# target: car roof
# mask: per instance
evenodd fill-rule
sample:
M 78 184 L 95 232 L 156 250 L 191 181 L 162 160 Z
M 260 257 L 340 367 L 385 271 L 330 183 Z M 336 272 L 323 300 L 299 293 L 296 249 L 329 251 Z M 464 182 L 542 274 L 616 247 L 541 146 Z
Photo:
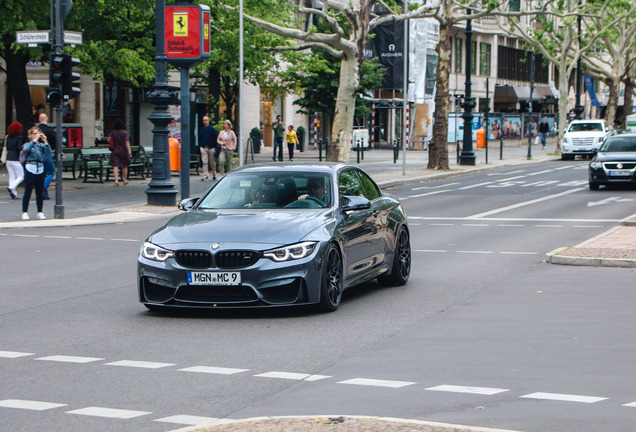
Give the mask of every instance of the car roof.
M 245 165 L 230 172 L 230 173 L 247 173 L 252 172 L 256 173 L 269 172 L 296 172 L 319 173 L 329 173 L 334 174 L 345 168 L 350 168 L 361 169 L 361 168 L 351 164 L 336 162 L 322 162 L 302 164 L 294 163 L 268 163 L 249 165 Z
M 606 123 L 606 121 L 602 119 L 590 119 L 586 120 L 574 120 L 570 122 L 570 124 L 587 123 Z

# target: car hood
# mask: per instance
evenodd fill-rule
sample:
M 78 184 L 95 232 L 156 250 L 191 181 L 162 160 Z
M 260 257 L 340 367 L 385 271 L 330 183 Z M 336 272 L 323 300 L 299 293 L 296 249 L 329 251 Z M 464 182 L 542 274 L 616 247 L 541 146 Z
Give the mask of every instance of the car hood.
M 636 152 L 601 152 L 596 154 L 595 160 L 599 162 L 616 161 L 636 161 Z
M 270 211 L 234 210 L 200 211 L 196 210 L 181 214 L 173 218 L 151 235 L 148 240 L 158 245 L 166 246 L 177 244 L 191 244 L 216 242 L 225 245 L 241 243 L 242 244 L 284 245 L 299 241 L 312 232 L 325 226 L 333 219 L 333 211 L 319 210 L 290 211 L 280 210 Z
M 598 131 L 582 131 L 578 132 L 567 132 L 566 135 L 569 139 L 570 138 L 601 137 L 605 136 L 608 132 Z

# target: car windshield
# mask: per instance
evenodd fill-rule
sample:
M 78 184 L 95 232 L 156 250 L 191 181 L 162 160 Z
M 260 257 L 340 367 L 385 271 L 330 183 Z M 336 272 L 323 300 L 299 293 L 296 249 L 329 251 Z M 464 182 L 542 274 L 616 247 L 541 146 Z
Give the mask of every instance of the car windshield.
M 636 152 L 636 138 L 632 137 L 618 137 L 613 137 L 604 143 L 600 150 L 602 152 Z
M 597 122 L 592 122 L 588 123 L 574 123 L 570 125 L 569 132 L 575 132 L 596 131 L 603 131 L 603 128 L 601 123 Z
M 279 209 L 284 208 L 319 208 L 330 207 L 332 200 L 331 186 L 328 175 L 323 173 L 293 172 L 288 173 L 274 172 L 251 172 L 249 173 L 233 173 L 222 178 L 204 198 L 196 208 L 201 209 L 228 209 L 251 208 Z

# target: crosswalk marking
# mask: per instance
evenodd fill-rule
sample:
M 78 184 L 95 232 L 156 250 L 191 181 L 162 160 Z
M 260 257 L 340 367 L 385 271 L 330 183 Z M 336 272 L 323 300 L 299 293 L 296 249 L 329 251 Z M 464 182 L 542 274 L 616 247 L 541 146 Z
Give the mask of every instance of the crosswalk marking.
M 39 411 L 41 411 L 67 406 L 67 404 L 53 403 L 49 402 L 37 401 L 26 400 L 10 399 L 0 401 L 0 407 L 20 409 Z
M 47 361 L 61 362 L 76 363 L 88 363 L 97 361 L 104 360 L 103 358 L 85 357 L 76 356 L 56 355 L 38 358 L 34 360 Z
M 392 388 L 400 388 L 416 384 L 415 382 L 398 381 L 384 380 L 375 379 L 357 378 L 347 380 L 338 382 L 340 384 L 345 384 L 367 386 L 385 387 Z
M 191 426 L 208 425 L 215 422 L 219 420 L 218 418 L 198 416 L 186 415 L 176 415 L 153 420 L 155 421 L 167 423 L 188 425 Z
M 230 375 L 238 373 L 245 372 L 249 371 L 249 369 L 244 369 L 230 368 L 220 367 L 198 366 L 194 366 L 192 367 L 184 368 L 178 370 L 185 372 L 202 373 L 213 374 Z
M 124 360 L 108 363 L 105 365 L 128 367 L 142 368 L 153 369 L 157 369 L 170 366 L 174 366 L 174 363 L 166 363 L 143 361 Z
M 19 352 L 9 351 L 0 351 L 0 358 L 17 358 L 29 356 L 35 355 L 32 353 Z
M 101 407 L 88 407 L 86 408 L 78 409 L 76 410 L 68 411 L 67 414 L 72 414 L 89 416 L 110 418 L 129 419 L 146 415 L 152 414 L 152 412 L 128 410 L 107 408 Z
M 272 378 L 283 379 L 296 380 L 317 381 L 323 379 L 330 378 L 330 376 L 319 375 L 315 375 L 299 373 L 285 372 L 274 371 L 255 375 L 253 376 L 257 377 Z
M 538 399 L 547 400 L 564 401 L 586 403 L 594 403 L 608 399 L 605 397 L 600 397 L 588 396 L 565 394 L 537 392 L 530 394 L 520 396 L 521 398 Z
M 508 389 L 493 388 L 481 387 L 468 386 L 448 385 L 439 385 L 432 387 L 426 388 L 426 390 L 435 391 L 439 391 L 461 393 L 477 394 L 486 395 L 493 395 L 509 391 Z

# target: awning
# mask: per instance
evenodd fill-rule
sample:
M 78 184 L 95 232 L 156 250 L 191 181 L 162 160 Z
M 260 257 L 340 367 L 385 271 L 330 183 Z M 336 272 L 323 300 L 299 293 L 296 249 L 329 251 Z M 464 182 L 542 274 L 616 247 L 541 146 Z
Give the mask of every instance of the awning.
M 495 86 L 495 100 L 498 102 L 502 102 L 515 103 L 519 101 L 528 101 L 530 98 L 530 87 L 512 86 L 504 85 L 506 86 Z M 533 89 L 532 96 L 532 101 L 541 102 L 545 101 L 549 103 L 550 100 L 556 100 L 559 94 L 555 94 L 549 86 L 538 86 Z

